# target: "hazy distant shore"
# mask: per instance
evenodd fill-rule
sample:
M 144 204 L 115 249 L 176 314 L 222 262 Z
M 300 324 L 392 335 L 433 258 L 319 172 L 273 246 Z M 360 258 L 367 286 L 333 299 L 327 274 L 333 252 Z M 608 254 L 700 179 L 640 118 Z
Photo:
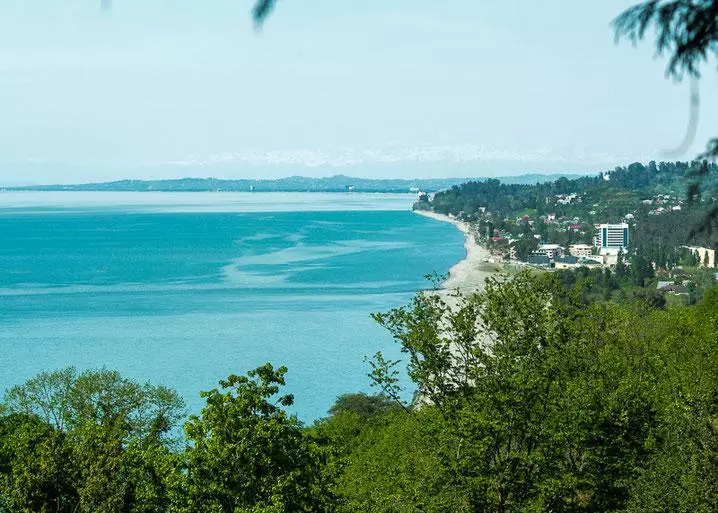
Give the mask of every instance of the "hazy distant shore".
M 255 179 L 244 178 L 232 179 L 204 178 L 186 178 L 151 180 L 129 179 L 106 182 L 55 184 L 40 184 L 28 185 L 0 183 L 0 190 L 21 191 L 77 191 L 147 192 L 356 192 L 411 193 L 415 195 L 420 191 L 432 192 L 441 190 L 470 181 L 484 181 L 490 179 L 497 179 L 506 184 L 531 184 L 554 181 L 562 177 L 576 177 L 570 174 L 526 174 L 520 175 L 494 177 L 398 178 L 371 178 L 342 175 L 337 175 L 321 177 L 289 176 L 281 178 Z
M 466 250 L 466 257 L 449 269 L 447 278 L 442 284 L 442 289 L 447 292 L 459 290 L 464 295 L 481 291 L 486 278 L 495 274 L 495 270 L 491 269 L 490 259 L 492 258 L 489 250 L 478 244 L 469 224 L 446 215 L 416 209 L 414 213 L 443 222 L 451 223 L 464 233 L 465 237 L 464 246 Z

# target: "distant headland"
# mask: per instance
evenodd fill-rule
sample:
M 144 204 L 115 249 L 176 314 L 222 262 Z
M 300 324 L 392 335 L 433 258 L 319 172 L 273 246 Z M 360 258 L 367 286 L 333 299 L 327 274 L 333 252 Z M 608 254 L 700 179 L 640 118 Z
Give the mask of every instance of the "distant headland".
M 125 180 L 96 183 L 13 186 L 0 187 L 0 190 L 11 191 L 112 191 L 143 192 L 147 191 L 160 192 L 351 192 L 416 193 L 420 191 L 433 192 L 471 181 L 484 181 L 490 178 L 497 179 L 506 184 L 531 184 L 555 181 L 562 177 L 574 178 L 579 175 L 569 174 L 534 174 L 500 177 L 414 179 L 390 179 L 362 178 L 339 175 L 318 178 L 297 176 L 275 179 L 235 179 L 191 178 L 152 180 Z

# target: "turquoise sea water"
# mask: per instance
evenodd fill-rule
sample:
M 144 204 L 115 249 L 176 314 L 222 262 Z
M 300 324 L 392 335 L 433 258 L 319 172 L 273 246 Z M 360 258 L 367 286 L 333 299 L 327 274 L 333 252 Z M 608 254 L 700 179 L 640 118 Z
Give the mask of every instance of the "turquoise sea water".
M 369 314 L 406 303 L 415 291 L 427 286 L 423 276 L 433 271 L 443 272 L 463 257 L 462 236 L 453 226 L 411 214 L 412 195 L 306 194 L 0 193 L 0 390 L 24 381 L 38 372 L 73 365 L 82 368 L 109 367 L 138 380 L 164 384 L 178 389 L 194 412 L 202 406 L 197 392 L 214 387 L 219 378 L 246 371 L 268 361 L 289 366 L 288 389 L 297 396 L 294 410 L 305 422 L 323 416 L 338 394 L 369 389 L 365 358 L 380 350 L 397 359 L 401 355 L 389 336 L 370 319 Z

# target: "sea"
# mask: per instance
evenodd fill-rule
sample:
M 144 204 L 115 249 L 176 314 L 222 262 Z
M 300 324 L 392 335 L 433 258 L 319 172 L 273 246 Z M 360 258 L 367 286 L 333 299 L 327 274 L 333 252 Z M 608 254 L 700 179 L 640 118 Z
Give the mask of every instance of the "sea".
M 388 359 L 405 360 L 396 343 L 369 315 L 407 304 L 415 293 L 430 286 L 424 275 L 444 272 L 464 257 L 463 236 L 454 226 L 411 213 L 414 195 L 336 193 L 206 193 L 0 192 L 0 392 L 39 373 L 71 366 L 80 369 L 113 368 L 131 379 L 174 387 L 184 398 L 189 412 L 198 413 L 204 404 L 198 392 L 217 387 L 220 379 L 269 363 L 288 366 L 286 390 L 296 396 L 291 411 L 307 424 L 323 416 L 341 393 L 371 392 L 367 359 L 380 350 Z M 404 397 L 410 399 L 413 389 L 403 373 Z

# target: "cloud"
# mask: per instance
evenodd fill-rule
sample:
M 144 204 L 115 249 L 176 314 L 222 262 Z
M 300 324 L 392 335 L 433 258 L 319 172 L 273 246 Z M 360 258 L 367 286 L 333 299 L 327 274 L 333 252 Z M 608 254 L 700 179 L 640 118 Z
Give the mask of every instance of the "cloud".
M 183 159 L 169 162 L 167 164 L 178 166 L 210 166 L 220 164 L 246 164 L 255 166 L 268 165 L 296 165 L 310 168 L 323 167 L 343 168 L 365 164 L 390 163 L 461 163 L 484 162 L 555 163 L 578 163 L 590 165 L 614 165 L 619 162 L 649 159 L 643 155 L 621 155 L 576 149 L 558 151 L 546 148 L 538 148 L 520 152 L 482 145 L 443 145 L 413 146 L 396 143 L 383 148 L 346 148 L 335 150 L 302 149 L 290 150 L 266 150 L 252 149 L 235 152 L 224 152 L 204 157 L 191 156 Z

